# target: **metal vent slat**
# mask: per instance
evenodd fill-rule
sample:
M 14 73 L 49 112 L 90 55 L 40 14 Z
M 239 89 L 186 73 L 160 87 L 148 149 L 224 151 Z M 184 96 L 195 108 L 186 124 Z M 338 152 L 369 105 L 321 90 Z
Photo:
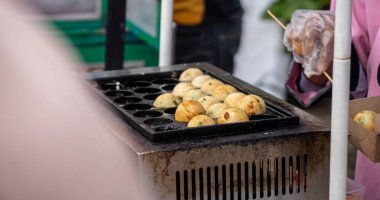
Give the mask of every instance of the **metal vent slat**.
M 269 198 L 275 196 L 285 196 L 299 193 L 307 191 L 307 155 L 295 155 L 297 156 L 282 157 L 278 158 L 232 163 L 227 165 L 208 167 L 196 169 L 188 169 L 176 172 L 176 196 L 177 200 L 184 199 L 206 199 L 210 200 L 213 199 L 217 200 L 221 199 L 226 200 L 256 199 Z

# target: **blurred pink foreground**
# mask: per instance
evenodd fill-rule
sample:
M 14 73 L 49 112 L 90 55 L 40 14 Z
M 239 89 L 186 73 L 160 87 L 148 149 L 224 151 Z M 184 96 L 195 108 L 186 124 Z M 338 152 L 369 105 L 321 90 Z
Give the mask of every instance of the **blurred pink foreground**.
M 66 50 L 61 48 L 66 45 L 52 35 L 52 31 L 45 28 L 27 18 L 25 12 L 31 12 L 20 5 L 15 5 L 13 0 L 2 1 L 0 8 L 0 86 L 1 90 L 0 107 L 0 200 L 54 200 L 59 199 L 66 200 L 143 199 L 138 193 L 136 172 L 129 158 L 128 149 L 115 137 L 107 126 L 105 118 L 109 120 L 116 120 L 89 94 L 87 86 L 82 82 L 76 72 L 80 66 Z

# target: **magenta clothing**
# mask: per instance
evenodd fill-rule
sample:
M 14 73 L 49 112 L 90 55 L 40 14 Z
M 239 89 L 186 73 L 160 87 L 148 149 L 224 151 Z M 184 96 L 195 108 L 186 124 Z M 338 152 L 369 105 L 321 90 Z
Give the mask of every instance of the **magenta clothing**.
M 364 82 L 368 87 L 368 92 L 367 96 L 380 96 L 380 84 L 378 80 L 378 73 L 380 61 L 380 35 L 379 31 L 380 21 L 380 0 L 352 0 L 352 41 L 358 55 L 362 69 L 365 76 L 360 75 L 358 87 L 355 90 L 363 90 Z M 364 200 L 380 200 L 380 163 L 375 164 L 364 155 L 358 151 L 356 166 L 355 182 L 356 181 L 366 186 L 366 191 Z M 302 75 L 300 78 L 300 65 L 294 64 L 290 72 L 289 79 L 286 84 L 286 86 L 290 93 L 297 98 L 299 102 L 305 106 L 311 105 L 309 104 L 323 94 L 330 85 L 320 88 L 307 86 L 308 83 L 302 82 Z M 331 10 L 335 11 L 335 0 L 332 0 L 331 5 Z M 356 94 L 363 94 L 363 91 L 356 91 Z M 363 97 L 359 95 L 354 95 L 351 91 L 351 95 L 358 97 Z M 305 85 L 309 89 L 305 90 Z M 303 87 L 299 84 L 304 84 Z M 300 91 L 303 88 L 304 92 Z
M 352 37 L 353 43 L 357 51 L 361 64 L 367 73 L 368 89 L 368 96 L 380 96 L 380 87 L 377 78 L 378 70 L 380 62 L 380 34 L 378 34 L 380 23 L 380 0 L 352 0 L 352 10 L 353 14 L 352 19 Z M 359 151 L 358 151 L 356 163 L 355 180 L 356 181 L 366 186 L 366 192 L 364 196 L 364 200 L 380 200 L 380 163 L 375 164 Z M 335 10 L 335 0 L 332 0 L 332 10 Z

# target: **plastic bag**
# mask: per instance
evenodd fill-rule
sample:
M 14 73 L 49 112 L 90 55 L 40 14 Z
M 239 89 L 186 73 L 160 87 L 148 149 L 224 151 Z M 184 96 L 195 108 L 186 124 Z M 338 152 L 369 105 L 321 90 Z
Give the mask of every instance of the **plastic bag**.
M 311 77 L 313 75 L 320 75 L 327 69 L 333 58 L 334 32 L 334 25 L 335 17 L 333 13 L 329 11 L 299 10 L 298 10 L 293 13 L 291 21 L 288 25 L 284 35 L 283 42 L 287 49 L 293 52 L 293 55 L 296 62 L 301 63 L 304 69 L 304 72 L 307 77 Z

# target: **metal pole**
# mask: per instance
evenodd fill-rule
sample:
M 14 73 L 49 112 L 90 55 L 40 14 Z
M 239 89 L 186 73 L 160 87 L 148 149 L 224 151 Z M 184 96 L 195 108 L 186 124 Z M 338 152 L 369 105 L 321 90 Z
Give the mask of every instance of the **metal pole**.
M 345 200 L 346 198 L 347 157 L 348 125 L 349 96 L 350 76 L 351 48 L 351 14 L 352 0 L 337 0 L 336 3 L 335 28 L 334 49 L 333 78 L 334 78 L 332 98 L 331 141 L 330 164 L 330 171 L 329 200 Z
M 162 0 L 161 3 L 161 12 L 160 31 L 160 35 L 159 56 L 159 66 L 166 66 L 171 64 L 172 62 L 172 55 L 173 43 L 172 39 L 173 33 L 172 27 L 173 17 L 173 0 Z
M 107 16 L 106 39 L 106 53 L 105 70 L 116 70 L 123 69 L 124 42 L 125 28 L 126 10 L 126 6 L 127 0 L 108 0 L 108 12 Z

